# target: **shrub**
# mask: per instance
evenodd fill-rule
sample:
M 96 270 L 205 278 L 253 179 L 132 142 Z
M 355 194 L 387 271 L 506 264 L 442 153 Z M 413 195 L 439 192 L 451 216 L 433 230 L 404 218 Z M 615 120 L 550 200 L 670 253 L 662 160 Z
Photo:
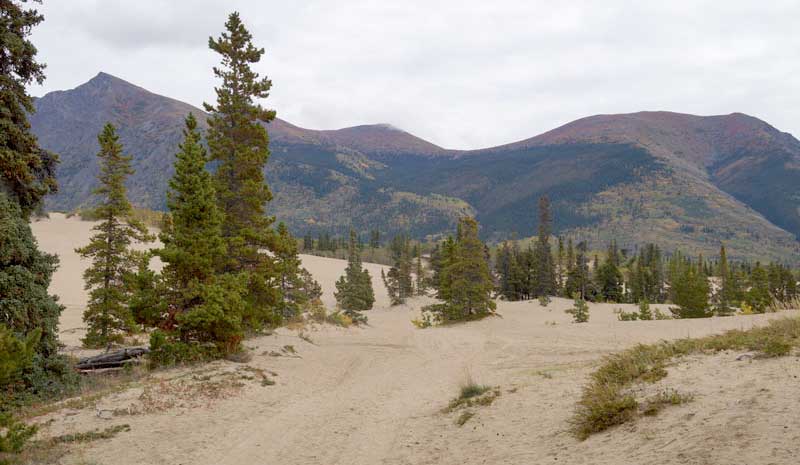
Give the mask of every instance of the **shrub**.
M 639 313 L 635 312 L 626 312 L 619 308 L 614 310 L 614 313 L 617 314 L 619 321 L 634 321 L 639 319 Z
M 0 463 L 3 463 L 2 458 L 3 454 L 15 454 L 21 452 L 26 442 L 36 433 L 37 429 L 35 426 L 28 426 L 17 420 L 9 413 L 0 413 Z
M 760 352 L 764 358 L 789 355 L 794 347 L 800 346 L 800 317 L 771 321 L 766 327 L 757 327 L 746 331 L 732 330 L 722 334 L 696 339 L 685 339 L 648 345 L 638 345 L 625 351 L 607 356 L 600 368 L 591 375 L 591 382 L 585 386 L 572 421 L 574 434 L 581 439 L 615 425 L 623 423 L 636 417 L 638 404 L 628 388 L 632 384 L 638 382 L 655 382 L 667 376 L 665 365 L 675 357 L 698 353 L 745 349 Z M 654 414 L 667 405 L 672 405 L 689 401 L 692 397 L 668 391 L 645 403 L 643 414 Z
M 221 356 L 216 346 L 212 344 L 187 343 L 175 339 L 174 335 L 167 334 L 159 329 L 151 333 L 150 342 L 150 352 L 148 355 L 151 367 L 169 366 L 194 363 L 217 358 Z
M 581 323 L 588 322 L 589 318 L 589 308 L 587 303 L 576 294 L 574 298 L 574 304 L 573 308 L 565 310 L 565 313 L 571 314 L 573 317 L 573 323 Z
M 542 295 L 538 297 L 538 301 L 541 307 L 547 307 L 551 301 L 550 297 L 546 295 Z
M 653 314 L 650 308 L 649 302 L 645 299 L 639 303 L 639 312 L 638 316 L 640 320 L 653 320 Z

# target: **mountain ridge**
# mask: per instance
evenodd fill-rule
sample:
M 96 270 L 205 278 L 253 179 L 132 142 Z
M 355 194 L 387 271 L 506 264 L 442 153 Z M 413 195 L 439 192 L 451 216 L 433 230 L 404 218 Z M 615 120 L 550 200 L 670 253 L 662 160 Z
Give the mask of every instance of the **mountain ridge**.
M 460 214 L 475 214 L 482 223 L 484 237 L 498 240 L 535 231 L 535 200 L 544 193 L 553 197 L 558 231 L 600 243 L 614 230 L 632 246 L 645 240 L 683 245 L 707 253 L 724 240 L 747 257 L 759 257 L 758 247 L 766 247 L 765 258 L 798 254 L 794 236 L 800 235 L 800 189 L 793 180 L 800 172 L 800 141 L 754 117 L 741 114 L 699 116 L 670 112 L 640 112 L 620 115 L 596 115 L 579 119 L 528 139 L 476 150 L 451 150 L 437 146 L 403 130 L 383 124 L 362 125 L 334 130 L 307 130 L 279 118 L 268 124 L 272 155 L 265 172 L 276 196 L 269 209 L 299 233 L 324 230 L 367 229 L 383 224 L 387 233 L 406 231 L 418 236 L 437 235 L 449 230 Z M 90 194 L 96 169 L 96 134 L 107 120 L 116 124 L 127 153 L 133 154 L 136 172 L 128 188 L 134 203 L 152 208 L 163 208 L 167 182 L 172 171 L 172 158 L 180 140 L 184 115 L 193 111 L 204 127 L 207 114 L 192 105 L 154 93 L 106 73 L 70 90 L 52 92 L 36 100 L 31 124 L 43 147 L 62 155 L 58 175 L 62 191 L 48 200 L 48 208 L 71 209 L 91 202 Z

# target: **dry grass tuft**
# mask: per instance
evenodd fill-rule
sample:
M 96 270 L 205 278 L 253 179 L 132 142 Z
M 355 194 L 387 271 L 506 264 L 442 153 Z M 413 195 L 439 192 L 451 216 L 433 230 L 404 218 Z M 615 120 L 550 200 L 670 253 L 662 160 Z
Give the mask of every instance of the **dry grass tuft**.
M 774 357 L 787 355 L 800 345 L 800 318 L 788 318 L 772 321 L 766 326 L 745 330 L 734 330 L 721 334 L 695 339 L 684 339 L 647 345 L 638 345 L 620 353 L 608 356 L 600 368 L 591 375 L 591 381 L 584 389 L 572 420 L 574 434 L 581 439 L 614 426 L 630 421 L 639 415 L 639 403 L 628 388 L 635 383 L 653 383 L 667 376 L 666 367 L 674 358 L 699 353 L 713 353 L 726 350 L 746 350 L 758 352 L 760 357 Z M 643 413 L 655 414 L 665 406 L 683 403 L 692 398 L 672 392 L 645 402 Z

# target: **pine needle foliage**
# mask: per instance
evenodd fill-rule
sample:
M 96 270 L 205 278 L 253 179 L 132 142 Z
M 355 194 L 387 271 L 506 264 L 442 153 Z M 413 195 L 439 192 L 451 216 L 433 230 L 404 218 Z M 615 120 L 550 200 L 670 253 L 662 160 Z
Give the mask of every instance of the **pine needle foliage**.
M 83 318 L 89 328 L 83 342 L 86 347 L 99 348 L 122 340 L 124 334 L 134 331 L 134 320 L 128 305 L 130 290 L 126 283 L 126 277 L 136 272 L 146 255 L 131 249 L 131 244 L 137 241 L 145 242 L 153 240 L 143 223 L 131 218 L 132 207 L 127 197 L 125 181 L 134 172 L 130 165 L 131 157 L 125 155 L 114 125 L 107 123 L 98 137 L 100 148 L 98 155 L 100 162 L 99 186 L 93 191 L 100 201 L 93 213 L 101 222 L 92 229 L 95 233 L 87 246 L 75 250 L 78 254 L 91 260 L 91 265 L 84 273 L 85 286 L 89 293 L 89 302 Z

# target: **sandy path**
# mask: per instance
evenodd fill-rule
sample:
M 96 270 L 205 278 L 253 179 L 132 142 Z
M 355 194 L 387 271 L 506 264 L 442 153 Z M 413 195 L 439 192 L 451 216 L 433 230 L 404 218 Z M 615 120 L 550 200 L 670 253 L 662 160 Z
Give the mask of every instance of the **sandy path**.
M 800 408 L 797 403 L 800 362 L 794 357 L 764 362 L 735 362 L 735 353 L 681 362 L 664 382 L 697 394 L 693 403 L 669 409 L 661 415 L 578 442 L 567 433 L 568 420 L 586 376 L 604 354 L 642 342 L 701 335 L 764 323 L 772 314 L 682 321 L 618 322 L 612 310 L 617 305 L 592 305 L 590 323 L 574 325 L 563 311 L 571 302 L 555 298 L 547 309 L 534 302 L 498 303 L 502 317 L 450 327 L 418 330 L 409 322 L 428 299 L 414 299 L 408 306 L 389 308 L 378 265 L 367 265 L 373 277 L 378 303 L 369 314 L 369 327 L 361 329 L 321 328 L 310 332 L 313 345 L 287 330 L 245 342 L 255 356 L 248 365 L 277 372 L 276 386 L 247 386 L 237 395 L 204 406 L 102 420 L 90 410 L 59 413 L 46 431 L 51 434 L 89 430 L 125 422 L 132 430 L 77 451 L 70 460 L 90 460 L 100 464 L 520 464 L 549 463 L 586 464 L 648 464 L 665 463 L 726 464 L 797 463 Z M 503 394 L 490 406 L 477 409 L 475 417 L 462 427 L 454 425 L 455 414 L 441 413 L 468 372 L 480 383 L 498 386 Z M 323 285 L 325 303 L 331 306 L 333 283 L 344 271 L 344 261 L 304 256 L 304 264 Z M 34 226 L 43 248 L 61 253 L 75 238 L 61 240 L 46 236 L 66 230 L 62 227 L 44 227 L 41 221 Z M 269 357 L 263 353 L 291 343 L 303 358 Z M 100 408 L 116 408 L 136 395 L 123 393 L 104 399 Z M 62 328 L 80 327 L 72 306 L 67 308 Z M 73 275 L 62 267 L 53 290 L 73 288 L 62 280 Z M 216 361 L 212 366 L 227 369 L 238 364 Z M 76 266 L 72 258 L 62 259 L 65 268 Z M 70 295 L 77 308 L 81 306 L 78 295 Z

